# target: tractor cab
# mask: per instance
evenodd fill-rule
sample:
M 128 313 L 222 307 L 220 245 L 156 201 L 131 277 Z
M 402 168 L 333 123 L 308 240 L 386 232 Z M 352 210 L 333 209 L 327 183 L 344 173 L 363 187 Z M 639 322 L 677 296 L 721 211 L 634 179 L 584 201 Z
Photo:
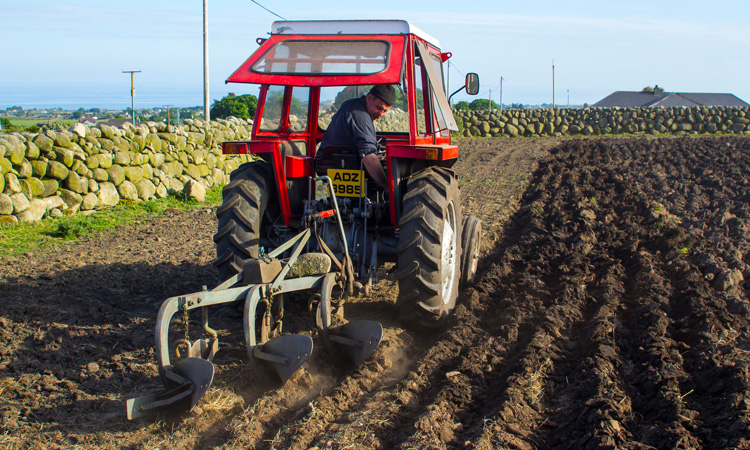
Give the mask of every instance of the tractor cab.
M 392 84 L 396 86 L 396 102 L 387 114 L 374 123 L 384 156 L 383 161 L 389 181 L 387 198 L 395 200 L 389 204 L 389 223 L 395 228 L 400 217 L 401 180 L 414 171 L 433 165 L 451 168 L 458 156 L 458 148 L 450 143 L 450 131 L 458 130 L 445 93 L 442 65 L 452 54 L 441 52 L 437 40 L 408 22 L 396 20 L 370 21 L 278 21 L 273 23 L 269 38 L 258 38 L 259 48 L 227 79 L 227 83 L 249 83 L 261 85 L 251 141 L 227 142 L 223 144 L 224 154 L 253 153 L 275 163 L 277 181 L 284 180 L 288 183 L 278 183 L 282 217 L 286 225 L 301 217 L 300 205 L 293 205 L 294 197 L 306 198 L 306 178 L 330 170 L 359 170 L 356 151 L 317 155 L 319 144 L 332 117 L 344 101 L 364 95 L 376 84 Z M 333 173 L 336 177 L 335 189 L 343 196 L 351 196 L 357 189 L 349 179 L 356 178 L 353 174 Z M 290 189 L 296 190 L 289 202 Z M 282 185 L 289 183 L 286 193 Z

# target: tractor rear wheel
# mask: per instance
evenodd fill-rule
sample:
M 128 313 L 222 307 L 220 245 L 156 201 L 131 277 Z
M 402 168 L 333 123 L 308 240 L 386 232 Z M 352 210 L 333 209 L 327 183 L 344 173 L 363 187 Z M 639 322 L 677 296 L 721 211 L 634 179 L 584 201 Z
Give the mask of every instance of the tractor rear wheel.
M 461 238 L 461 212 L 458 182 L 453 171 L 437 167 L 431 167 L 415 174 L 409 179 L 403 201 L 403 214 L 399 224 L 400 234 L 398 249 L 398 267 L 399 291 L 398 302 L 403 320 L 409 324 L 422 328 L 432 328 L 442 325 L 456 304 L 460 274 Z
M 214 263 L 219 272 L 220 281 L 223 281 L 242 271 L 243 264 L 247 260 L 258 256 L 258 250 L 261 239 L 261 232 L 263 228 L 263 219 L 270 195 L 269 191 L 273 189 L 273 175 L 269 163 L 258 161 L 243 164 L 230 174 L 230 181 L 223 189 L 223 203 L 217 210 L 218 224 L 218 230 L 213 239 L 216 245 L 217 257 Z

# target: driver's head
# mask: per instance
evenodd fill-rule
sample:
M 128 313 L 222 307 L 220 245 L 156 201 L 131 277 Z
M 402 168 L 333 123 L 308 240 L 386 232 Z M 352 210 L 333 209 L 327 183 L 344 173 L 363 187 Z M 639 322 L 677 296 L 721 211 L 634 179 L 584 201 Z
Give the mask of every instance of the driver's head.
M 373 120 L 377 120 L 389 111 L 392 106 L 395 102 L 396 97 L 395 93 L 395 89 L 393 85 L 377 85 L 373 87 L 365 98 L 367 112 Z

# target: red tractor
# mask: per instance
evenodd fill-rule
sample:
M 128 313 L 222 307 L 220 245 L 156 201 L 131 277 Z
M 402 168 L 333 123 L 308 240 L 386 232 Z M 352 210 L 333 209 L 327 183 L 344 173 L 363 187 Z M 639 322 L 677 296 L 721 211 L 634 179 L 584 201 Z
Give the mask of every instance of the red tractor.
M 459 286 L 471 283 L 475 277 L 482 229 L 477 217 L 462 217 L 458 181 L 452 169 L 460 149 L 451 143 L 450 132 L 458 129 L 446 96 L 442 66 L 452 54 L 440 52 L 437 40 L 405 21 L 274 21 L 269 38 L 258 39 L 259 48 L 228 78 L 227 82 L 259 84 L 260 92 L 250 141 L 223 142 L 223 154 L 254 154 L 257 158 L 232 172 L 217 213 L 219 224 L 214 238 L 221 284 L 212 290 L 167 299 L 160 308 L 156 330 L 157 358 L 167 392 L 128 400 L 129 419 L 166 407 L 190 410 L 210 385 L 214 372 L 211 360 L 218 349 L 218 336 L 208 325 L 208 306 L 244 301 L 245 338 L 251 363 L 285 381 L 310 357 L 314 341 L 310 335 L 281 333 L 285 297 L 306 295 L 319 337 L 330 351 L 358 365 L 375 350 L 382 336 L 382 325 L 371 320 L 346 321 L 343 303 L 354 294 L 369 295 L 384 263 L 393 262 L 392 275 L 399 283 L 398 305 L 405 325 L 422 329 L 440 326 L 455 307 Z M 365 94 L 371 85 L 394 84 L 398 95 L 391 111 L 375 122 L 381 163 L 387 175 L 387 190 L 377 185 L 363 167 L 359 153 L 332 149 L 317 151 L 331 117 L 344 100 Z M 186 326 L 188 310 L 201 309 L 207 338 L 170 340 L 169 326 L 173 316 L 180 311 Z M 471 72 L 462 88 L 474 96 L 479 89 L 478 77 Z

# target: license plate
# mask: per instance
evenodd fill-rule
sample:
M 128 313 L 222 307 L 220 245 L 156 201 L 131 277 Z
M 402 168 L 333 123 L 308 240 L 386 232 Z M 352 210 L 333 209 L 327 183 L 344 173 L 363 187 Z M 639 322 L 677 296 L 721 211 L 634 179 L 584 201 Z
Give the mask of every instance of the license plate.
M 364 171 L 358 170 L 328 169 L 327 174 L 332 181 L 334 189 L 335 195 L 341 197 L 359 197 L 361 196 L 364 184 Z

